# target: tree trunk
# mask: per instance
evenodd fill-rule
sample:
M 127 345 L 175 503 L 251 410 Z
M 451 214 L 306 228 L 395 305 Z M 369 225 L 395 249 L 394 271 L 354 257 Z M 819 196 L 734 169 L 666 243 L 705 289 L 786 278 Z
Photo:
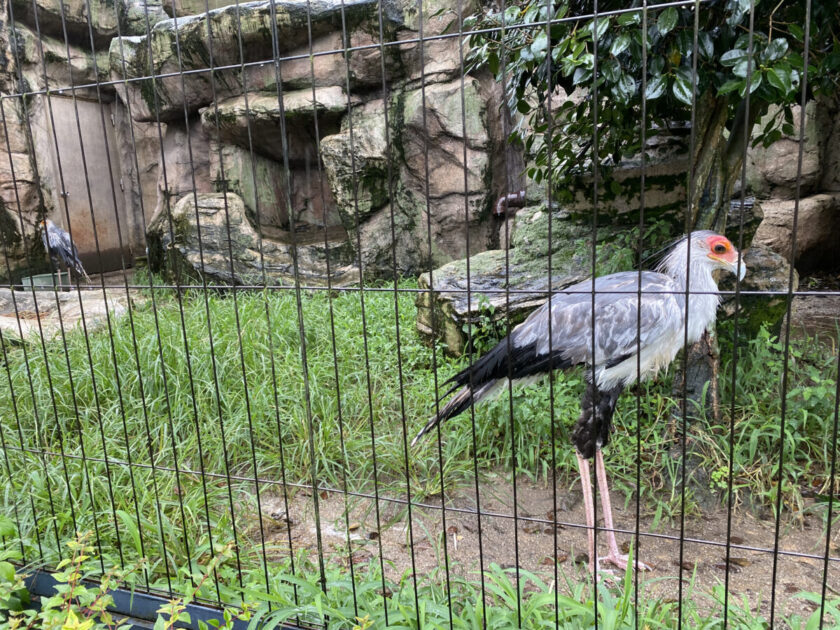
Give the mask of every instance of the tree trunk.
M 750 99 L 749 111 L 744 100 L 740 103 L 728 134 L 725 133 L 729 110 L 728 100 L 706 93 L 698 98 L 695 122 L 696 136 L 689 185 L 690 215 L 687 219 L 687 229 L 724 231 L 733 187 L 741 174 L 744 154 L 753 126 L 766 105 L 756 99 Z M 719 421 L 718 386 L 717 380 L 720 360 L 715 330 L 711 330 L 687 350 L 684 371 L 681 366 L 674 383 L 674 395 L 682 400 L 684 392 L 686 397 L 686 414 L 689 420 L 705 415 Z

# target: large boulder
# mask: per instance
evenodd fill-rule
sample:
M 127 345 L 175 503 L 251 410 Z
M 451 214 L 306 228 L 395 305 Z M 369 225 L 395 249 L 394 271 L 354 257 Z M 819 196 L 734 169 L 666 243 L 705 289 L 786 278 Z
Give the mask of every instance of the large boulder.
M 75 85 L 109 81 L 109 63 L 107 53 L 91 53 L 89 47 L 68 46 L 63 39 L 58 39 L 42 34 L 40 40 L 31 29 L 23 25 L 17 25 L 15 33 L 17 61 L 20 65 L 24 77 L 32 89 L 57 88 L 65 88 Z M 96 97 L 96 90 L 87 90 L 89 96 Z
M 117 38 L 112 41 L 110 50 L 111 68 L 115 78 L 130 80 L 116 87 L 123 98 L 131 101 L 133 114 L 137 120 L 153 120 L 157 114 L 163 121 L 183 115 L 184 109 L 192 113 L 216 100 L 238 95 L 247 90 L 276 90 L 276 72 L 274 63 L 268 63 L 278 53 L 284 57 L 304 55 L 306 64 L 297 59 L 289 68 L 279 67 L 283 81 L 298 78 L 298 86 L 310 85 L 309 34 L 311 30 L 314 52 L 319 52 L 322 45 L 331 46 L 342 43 L 337 37 L 343 29 L 356 34 L 378 27 L 379 2 L 375 0 L 314 0 L 305 3 L 285 0 L 278 2 L 252 2 L 215 9 L 204 14 L 157 22 L 148 35 Z M 328 55 L 337 60 L 342 72 L 332 72 L 331 85 L 345 85 L 343 54 Z M 397 19 L 399 14 L 387 2 L 382 5 L 387 29 L 393 30 L 392 18 Z M 249 67 L 243 72 L 240 64 L 265 61 Z M 210 66 L 229 68 L 209 73 Z M 152 75 L 160 75 L 159 79 L 146 79 Z M 360 72 L 368 77 L 370 70 Z
M 760 145 L 751 149 L 747 155 L 747 186 L 758 198 L 793 199 L 796 195 L 798 182 L 801 195 L 806 195 L 818 189 L 822 173 L 822 156 L 826 122 L 825 109 L 822 104 L 812 100 L 806 104 L 804 133 L 800 133 L 801 107 L 796 105 L 793 109 L 793 135 L 783 137 L 766 148 Z M 762 129 L 772 117 L 779 115 L 779 108 L 773 107 L 757 125 L 755 129 Z M 803 144 L 801 173 L 799 169 L 800 138 Z
M 159 137 L 166 134 L 166 125 L 159 126 L 154 123 L 140 123 L 132 120 L 127 109 L 121 101 L 116 98 L 112 106 L 117 152 L 124 185 L 123 189 L 127 208 L 136 209 L 134 217 L 141 232 L 145 234 L 145 225 L 150 221 L 156 210 L 159 192 L 158 185 L 162 183 L 161 172 L 162 155 Z M 141 243 L 145 236 L 141 236 Z
M 318 117 L 319 135 L 338 130 L 338 121 L 348 108 L 348 99 L 344 90 L 338 86 L 315 88 L 315 98 L 311 88 L 284 92 L 282 102 L 282 112 L 286 122 L 285 127 L 281 126 L 281 115 L 280 100 L 276 93 L 252 92 L 224 100 L 200 110 L 202 123 L 207 134 L 259 153 L 282 163 L 286 157 L 293 164 L 314 161 L 315 133 L 314 116 Z M 284 156 L 284 130 L 286 151 Z M 358 98 L 354 97 L 353 101 L 358 103 Z
M 422 16 L 418 8 L 418 4 L 412 0 L 398 0 L 402 7 L 403 19 L 406 29 L 399 32 L 398 38 L 408 42 L 399 47 L 402 61 L 406 68 L 406 75 L 415 79 L 419 77 L 427 84 L 451 81 L 465 73 L 466 58 L 469 51 L 467 36 L 460 37 L 439 37 L 443 35 L 457 33 L 459 29 L 459 10 L 461 19 L 473 14 L 478 10 L 479 3 L 474 0 L 456 3 L 451 0 L 427 0 L 422 3 Z M 422 42 L 417 41 L 420 31 L 424 37 Z
M 384 100 L 378 99 L 353 108 L 351 114 L 342 121 L 340 133 L 326 137 L 321 142 L 321 155 L 342 222 L 349 231 L 355 229 L 356 221 L 363 222 L 376 211 L 384 208 L 389 203 L 390 189 L 395 186 L 398 175 L 393 148 L 388 145 L 399 133 L 396 123 L 398 112 L 395 100 L 390 101 L 387 114 L 390 127 L 386 133 L 386 116 Z
M 592 226 L 570 220 L 567 212 L 555 208 L 551 214 L 552 240 L 548 239 L 549 213 L 544 205 L 524 208 L 516 214 L 511 235 L 511 248 L 507 250 L 489 250 L 464 259 L 451 262 L 419 277 L 418 284 L 423 291 L 417 297 L 417 329 L 427 340 L 440 339 L 450 354 L 458 355 L 466 348 L 468 324 L 472 324 L 476 333 L 492 323 L 509 319 L 515 324 L 548 299 L 548 290 L 559 291 L 592 275 Z M 605 227 L 597 231 L 597 276 L 631 266 L 633 261 L 632 252 L 616 237 L 619 232 L 614 228 Z M 549 283 L 549 257 L 551 272 Z
M 823 171 L 821 185 L 822 191 L 840 191 L 840 95 L 835 95 L 834 99 L 825 102 L 827 124 L 820 130 L 824 135 Z
M 41 34 L 55 38 L 63 42 L 66 34 L 69 42 L 90 49 L 90 39 L 92 35 L 96 48 L 106 47 L 111 39 L 119 34 L 119 19 L 126 9 L 125 0 L 12 0 L 11 4 L 16 23 L 22 22 L 33 28 L 37 25 Z
M 402 134 L 400 140 L 405 168 L 402 179 L 407 189 L 412 192 L 423 214 L 430 214 L 433 245 L 432 262 L 436 264 L 466 255 L 466 237 L 469 230 L 473 253 L 482 248 L 488 239 L 490 222 L 483 220 L 489 217 L 491 203 L 491 144 L 488 122 L 487 102 L 481 93 L 477 80 L 467 75 L 462 84 L 460 80 L 429 85 L 422 89 L 407 92 L 405 96 Z
M 159 193 L 155 213 L 158 214 L 163 206 L 170 203 L 188 193 L 206 193 L 214 191 L 210 168 L 210 143 L 201 126 L 200 120 L 193 118 L 187 126 L 180 121 L 174 121 L 167 125 L 160 150 L 164 160 L 164 165 L 159 172 L 158 187 Z
M 371 101 L 354 109 L 342 122 L 340 132 L 322 139 L 321 154 L 340 216 L 366 272 L 375 275 L 415 273 L 466 255 L 465 241 L 469 231 L 472 252 L 482 251 L 489 243 L 492 222 L 488 220 L 491 201 L 491 144 L 486 101 L 475 79 L 466 76 L 463 88 L 460 80 L 393 93 L 388 100 L 387 117 L 383 100 Z
M 785 314 L 786 308 L 786 298 L 784 294 L 789 290 L 796 291 L 798 287 L 798 273 L 794 270 L 793 276 L 793 287 L 790 287 L 790 264 L 785 258 L 763 244 L 753 241 L 752 247 L 744 251 L 743 259 L 747 272 L 739 288 L 745 293 L 739 296 L 740 311 L 739 320 L 740 334 L 747 338 L 754 336 L 763 325 L 778 328 Z M 727 273 L 721 279 L 719 286 L 722 292 L 732 292 L 736 289 L 734 275 Z M 723 307 L 728 317 L 732 317 L 735 311 L 735 297 L 731 294 L 726 294 L 723 301 Z
M 837 265 L 836 250 L 840 241 L 840 192 L 813 195 L 799 200 L 770 200 L 762 202 L 764 217 L 754 237 L 754 243 L 766 245 L 790 262 L 794 215 L 798 213 L 796 240 L 796 256 L 793 262 L 798 270 L 803 273 L 819 268 L 832 268 Z
M 171 207 L 165 206 L 155 216 L 147 228 L 149 263 L 151 270 L 178 276 L 182 282 L 189 278 L 206 278 L 209 282 L 236 285 L 260 285 L 266 280 L 270 283 L 291 283 L 295 281 L 294 261 L 297 255 L 298 277 L 303 284 L 324 284 L 327 255 L 331 266 L 331 281 L 335 284 L 348 284 L 358 281 L 358 273 L 352 262 L 352 251 L 347 244 L 346 235 L 340 235 L 325 244 L 323 234 L 302 234 L 294 242 L 288 234 L 285 239 L 267 238 L 256 230 L 249 220 L 242 199 L 233 193 L 187 194 Z
M 806 335 L 824 340 L 833 339 L 835 348 L 838 341 L 838 325 L 840 325 L 840 295 L 827 292 L 823 295 L 805 295 L 795 296 L 792 303 L 791 322 L 791 328 L 794 335 Z
M 0 153 L 0 239 L 5 249 L 5 260 L 0 266 L 0 277 L 7 278 L 9 271 L 13 275 L 22 270 L 29 270 L 33 261 L 29 252 L 41 251 L 40 236 L 37 230 L 38 217 L 34 211 L 42 206 L 41 189 L 30 158 L 30 146 L 27 136 L 27 125 L 24 121 L 20 100 L 7 99 L 3 102 L 4 124 L 0 125 L 0 146 L 5 147 Z

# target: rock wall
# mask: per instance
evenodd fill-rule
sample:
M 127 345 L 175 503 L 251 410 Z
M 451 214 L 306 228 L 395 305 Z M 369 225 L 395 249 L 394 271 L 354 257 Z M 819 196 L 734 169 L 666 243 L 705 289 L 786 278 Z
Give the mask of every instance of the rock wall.
M 455 2 L 428 2 L 421 12 L 408 0 L 320 0 L 230 4 L 223 1 L 158 3 L 151 0 L 36 0 L 2 0 L 9 29 L 3 29 L 0 86 L 4 94 L 25 94 L 19 99 L 3 99 L 9 150 L 0 153 L 0 224 L 9 264 L 0 276 L 39 271 L 46 261 L 35 226 L 45 214 L 72 232 L 87 266 L 97 271 L 129 264 L 151 245 L 151 267 L 168 274 L 172 257 L 158 247 L 198 247 L 186 231 L 179 246 L 164 229 L 181 201 L 190 196 L 196 235 L 219 193 L 232 194 L 244 207 L 243 240 L 255 237 L 282 258 L 296 253 L 311 263 L 307 280 L 322 282 L 327 280 L 326 251 L 336 269 L 351 266 L 372 276 L 412 274 L 463 256 L 467 231 L 473 253 L 488 248 L 497 236 L 489 208 L 506 183 L 499 165 L 507 149 L 497 117 L 500 93 L 489 77 L 465 75 L 462 83 L 461 45 L 456 37 L 420 44 L 417 37 L 439 35 L 456 19 Z M 119 238 L 93 243 L 106 222 L 102 207 L 120 224 Z M 209 275 L 219 281 L 252 282 L 216 271 Z M 289 278 L 278 258 L 272 268 L 279 278 Z M 184 255 L 181 266 L 196 258 Z
M 159 181 L 155 217 L 189 193 L 195 193 L 199 208 L 217 192 L 234 192 L 242 201 L 251 226 L 268 242 L 293 243 L 304 258 L 316 247 L 336 253 L 335 266 L 354 265 L 368 276 L 411 274 L 465 255 L 465 233 L 469 231 L 472 252 L 486 250 L 496 236 L 489 208 L 506 183 L 493 175 L 504 144 L 500 127 L 493 122 L 500 97 L 488 77 L 461 76 L 461 57 L 457 37 L 421 45 L 416 40 L 422 27 L 425 36 L 442 32 L 457 17 L 451 9 L 433 17 L 417 15 L 414 3 L 326 0 L 319 2 L 257 2 L 219 8 L 205 14 L 160 21 L 144 36 L 113 39 L 109 48 L 112 75 L 124 70 L 128 81 L 115 87 L 137 124 L 164 122 L 167 127 L 162 152 L 167 181 Z M 155 233 L 164 223 L 158 221 L 149 227 L 149 240 L 166 242 L 165 234 Z M 152 268 L 165 270 L 167 260 L 158 256 L 150 250 Z M 319 280 L 313 267 L 308 280 Z M 265 63 L 278 54 L 278 63 Z M 161 79 L 147 79 L 154 71 Z M 326 264 L 320 279 L 327 280 Z
M 359 275 L 417 274 L 510 242 L 508 231 L 522 228 L 493 216 L 492 205 L 502 192 L 527 188 L 527 205 L 537 207 L 544 192 L 523 181 L 524 157 L 506 141 L 499 86 L 482 73 L 462 74 L 463 44 L 455 37 L 419 42 L 419 38 L 455 32 L 458 6 L 466 15 L 478 9 L 476 1 L 426 0 L 420 12 L 414 0 L 327 0 L 233 3 L 222 0 L 35 0 L 0 0 L 0 92 L 17 97 L 2 99 L 0 167 L 0 227 L 5 255 L 0 276 L 18 276 L 47 266 L 35 226 L 44 214 L 72 231 L 91 270 L 119 268 L 150 251 L 150 265 L 165 274 L 180 269 L 221 282 L 252 283 L 259 274 L 235 260 L 232 272 L 219 263 L 203 268 L 196 254 L 202 220 L 218 229 L 221 209 L 243 209 L 231 239 L 249 244 L 241 252 L 274 252 L 265 272 L 285 282 L 294 256 L 305 262 L 307 282 L 351 281 Z M 807 106 L 798 246 L 793 264 L 803 272 L 829 265 L 838 230 L 837 196 L 840 192 L 840 121 L 838 102 L 818 101 Z M 788 259 L 798 139 L 786 137 L 769 148 L 751 151 L 746 184 L 756 196 L 755 216 L 765 215 L 756 240 Z M 681 179 L 687 166 L 680 137 L 664 137 L 648 148 L 647 212 L 679 213 L 686 202 Z M 638 205 L 638 166 L 628 160 L 612 188 L 601 196 L 599 211 L 631 221 Z M 564 205 L 565 218 L 590 213 L 589 195 L 580 193 Z M 169 230 L 174 219 L 195 224 L 193 230 Z M 209 256 L 224 256 L 224 241 L 216 253 L 211 238 Z M 563 236 L 573 242 L 579 229 Z

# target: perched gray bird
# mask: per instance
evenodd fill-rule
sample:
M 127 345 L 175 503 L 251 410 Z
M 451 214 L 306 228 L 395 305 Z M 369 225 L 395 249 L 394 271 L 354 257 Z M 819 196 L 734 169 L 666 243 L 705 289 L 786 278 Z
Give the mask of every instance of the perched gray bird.
M 727 238 L 711 231 L 696 231 L 676 242 L 655 271 L 621 272 L 580 282 L 553 296 L 478 361 L 446 381 L 453 385 L 441 398 L 456 392 L 413 440 L 412 445 L 442 421 L 457 416 L 472 405 L 506 388 L 509 374 L 515 383 L 535 381 L 552 370 L 582 365 L 588 382 L 581 404 L 581 412 L 572 434 L 580 471 L 589 538 L 590 566 L 595 568 L 595 506 L 590 480 L 589 459 L 593 457 L 602 504 L 609 551 L 602 559 L 624 570 L 628 557 L 620 553 L 615 537 L 602 448 L 609 443 L 612 418 L 618 398 L 624 387 L 650 378 L 669 365 L 684 344 L 686 331 L 688 345 L 696 342 L 714 321 L 720 297 L 713 273 L 717 268 L 731 271 L 743 279 L 746 269 L 740 255 Z M 648 569 L 641 563 L 636 563 L 639 569 Z
M 71 284 L 71 269 L 76 273 L 77 277 L 84 277 L 88 283 L 90 279 L 78 256 L 77 248 L 66 231 L 55 225 L 49 218 L 40 222 L 43 244 L 49 254 L 51 262 L 58 276 L 58 284 L 61 289 L 61 263 L 67 268 L 68 284 Z

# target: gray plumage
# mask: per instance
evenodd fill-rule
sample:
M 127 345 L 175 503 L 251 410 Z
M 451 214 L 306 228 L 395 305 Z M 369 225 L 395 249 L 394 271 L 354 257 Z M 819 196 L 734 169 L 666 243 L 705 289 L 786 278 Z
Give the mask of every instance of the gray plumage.
M 53 265 L 60 277 L 60 263 L 68 269 L 68 275 L 72 268 L 78 277 L 84 277 L 89 283 L 90 279 L 84 268 L 78 255 L 78 251 L 69 234 L 50 220 L 48 219 L 41 222 L 42 231 L 41 235 L 44 246 L 49 255 Z
M 468 368 L 446 381 L 453 386 L 443 397 L 459 390 L 428 422 L 414 439 L 412 444 L 442 421 L 459 414 L 472 405 L 504 389 L 509 374 L 515 382 L 535 380 L 554 369 L 563 369 L 582 364 L 587 366 L 586 377 L 591 380 L 593 364 L 596 388 L 606 391 L 655 376 L 658 371 L 668 366 L 685 342 L 686 313 L 688 313 L 688 343 L 696 342 L 714 319 L 719 300 L 716 284 L 710 272 L 716 268 L 739 269 L 742 278 L 745 268 L 733 247 L 736 263 L 716 258 L 710 253 L 709 238 L 724 238 L 712 232 L 698 231 L 691 234 L 691 263 L 689 267 L 689 239 L 685 236 L 673 246 L 656 271 L 622 272 L 583 281 L 553 295 L 552 299 L 534 312 L 494 348 Z M 685 296 L 687 283 L 691 292 L 687 309 Z M 593 285 L 595 293 L 594 324 L 592 299 Z M 594 357 L 592 339 L 595 334 Z M 687 268 L 690 280 L 686 281 Z

